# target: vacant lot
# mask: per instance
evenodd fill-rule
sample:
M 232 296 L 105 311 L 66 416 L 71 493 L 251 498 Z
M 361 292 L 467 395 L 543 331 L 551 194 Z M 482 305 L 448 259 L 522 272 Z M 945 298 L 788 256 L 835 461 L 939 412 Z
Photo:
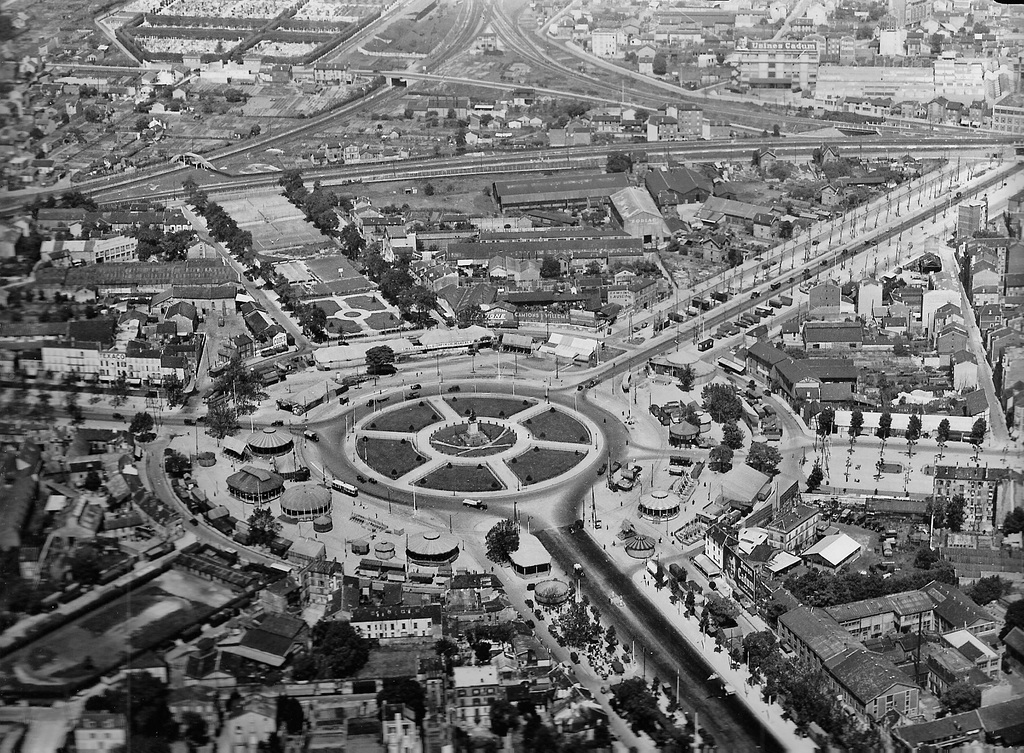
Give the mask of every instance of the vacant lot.
M 589 432 L 579 421 L 552 407 L 551 409 L 527 419 L 522 423 L 538 438 L 550 441 L 585 444 L 589 444 L 591 440 Z
M 386 412 L 370 423 L 368 428 L 384 431 L 407 432 L 416 432 L 442 419 L 428 402 L 421 401 L 417 404 L 409 404 L 399 409 Z
M 534 404 L 533 400 L 485 396 L 485 397 L 466 396 L 462 397 L 452 397 L 445 399 L 455 411 L 462 415 L 468 416 L 472 410 L 479 416 L 502 418 L 511 416 Z
M 379 473 L 390 478 L 399 478 L 425 462 L 425 458 L 418 454 L 411 444 L 405 440 L 388 440 L 372 438 L 361 438 L 358 443 L 358 454 L 369 466 Z
M 509 466 L 524 485 L 536 484 L 556 477 L 568 471 L 585 459 L 586 453 L 579 451 L 572 452 L 549 450 L 538 448 L 533 449 L 509 461 Z
M 453 465 L 449 467 L 443 467 L 434 471 L 418 481 L 417 485 L 432 489 L 467 492 L 498 491 L 503 486 L 486 466 L 478 466 Z

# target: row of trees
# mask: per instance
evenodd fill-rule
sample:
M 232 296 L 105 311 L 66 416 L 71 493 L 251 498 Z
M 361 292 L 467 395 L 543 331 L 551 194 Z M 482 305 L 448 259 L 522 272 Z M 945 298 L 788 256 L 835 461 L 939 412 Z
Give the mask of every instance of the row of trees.
M 825 676 L 820 672 L 803 671 L 783 655 L 772 631 L 748 633 L 743 639 L 743 652 L 754 682 L 763 681 L 763 696 L 768 699 L 775 698 L 786 708 L 799 729 L 806 729 L 813 721 L 843 747 L 849 750 L 875 750 L 882 747 L 877 732 L 863 725 L 841 705 Z
M 210 200 L 206 192 L 202 190 L 194 180 L 190 178 L 182 183 L 187 200 L 206 221 L 211 236 L 217 241 L 225 245 L 232 255 L 250 261 L 252 257 L 251 251 L 253 242 L 251 232 L 240 229 L 235 220 L 218 204 Z
M 349 201 L 338 196 L 329 189 L 322 187 L 319 181 L 315 181 L 313 190 L 309 191 L 305 186 L 300 169 L 289 169 L 284 172 L 279 180 L 279 184 L 290 203 L 303 210 L 308 221 L 319 229 L 321 233 L 330 237 L 337 237 L 339 233 L 339 217 L 336 209 L 340 207 L 347 211 L 351 206 Z M 345 227 L 353 229 L 358 236 L 358 232 L 351 224 Z
M 776 448 L 766 443 L 754 442 L 750 446 L 746 459 L 746 464 L 762 473 L 771 476 L 775 475 L 781 460 L 781 454 Z M 732 469 L 734 454 L 734 450 L 724 441 L 712 449 L 709 455 L 708 468 L 719 473 L 725 473 Z

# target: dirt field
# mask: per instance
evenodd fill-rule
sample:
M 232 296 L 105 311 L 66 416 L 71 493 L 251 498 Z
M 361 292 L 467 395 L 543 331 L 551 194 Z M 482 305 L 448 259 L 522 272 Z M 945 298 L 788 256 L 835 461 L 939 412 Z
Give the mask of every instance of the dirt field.
M 375 206 L 406 205 L 411 209 L 444 212 L 462 212 L 472 215 L 497 215 L 497 209 L 491 198 L 483 193 L 499 176 L 493 175 L 429 181 L 408 181 L 381 183 L 368 183 L 339 189 L 340 193 L 350 192 L 369 198 Z M 429 196 L 424 192 L 428 182 L 434 186 L 434 195 Z M 417 194 L 405 194 L 406 188 L 416 188 Z

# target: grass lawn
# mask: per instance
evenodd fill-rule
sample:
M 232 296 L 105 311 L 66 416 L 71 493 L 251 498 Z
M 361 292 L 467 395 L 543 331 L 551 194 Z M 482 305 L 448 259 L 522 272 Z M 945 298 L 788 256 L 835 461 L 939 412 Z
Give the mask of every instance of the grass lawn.
M 400 477 L 422 464 L 426 460 L 417 453 L 410 443 L 400 440 L 388 440 L 372 438 L 361 438 L 358 442 L 358 454 L 366 463 L 376 471 L 387 477 L 394 478 Z
M 472 465 L 453 465 L 450 467 L 442 467 L 434 471 L 418 481 L 417 485 L 432 489 L 467 492 L 496 491 L 503 488 L 500 482 L 485 465 L 482 469 Z
M 369 424 L 367 428 L 385 431 L 406 432 L 416 432 L 431 424 L 440 421 L 441 417 L 437 414 L 429 403 L 421 401 L 417 404 L 406 405 L 399 409 L 386 412 L 375 419 Z
M 558 476 L 568 471 L 587 457 L 584 451 L 574 452 L 560 451 L 534 448 L 519 456 L 508 461 L 509 467 L 525 485 L 535 484 Z
M 379 331 L 399 326 L 402 322 L 394 316 L 391 312 L 384 311 L 370 314 L 365 320 L 367 326 L 375 330 Z
M 479 416 L 502 418 L 511 416 L 533 405 L 535 401 L 524 398 L 520 399 L 488 396 L 454 396 L 446 398 L 446 402 L 460 415 L 469 416 L 471 409 Z
M 351 309 L 361 309 L 369 312 L 385 310 L 385 306 L 378 300 L 374 297 L 362 295 L 360 296 L 353 296 L 347 297 L 343 300 Z
M 585 444 L 589 444 L 591 440 L 589 432 L 584 425 L 575 419 L 556 409 L 552 409 L 536 415 L 524 421 L 523 424 L 538 438 L 550 441 Z

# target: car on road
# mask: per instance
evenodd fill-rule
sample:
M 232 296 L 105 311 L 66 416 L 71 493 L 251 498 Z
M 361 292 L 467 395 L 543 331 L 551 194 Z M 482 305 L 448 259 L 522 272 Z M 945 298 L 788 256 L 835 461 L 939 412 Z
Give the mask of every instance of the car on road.
M 822 259 L 819 265 L 819 266 L 824 267 L 828 266 L 829 262 L 827 259 Z
M 114 420 L 124 420 L 125 416 L 118 412 L 114 412 L 111 417 Z
M 411 385 L 409 389 L 413 391 L 422 390 L 423 388 L 421 384 L 417 383 L 412 385 Z
M 759 298 L 761 294 L 759 290 L 753 290 L 750 295 L 750 299 L 754 299 Z
M 202 415 L 200 416 L 199 416 L 195 419 L 197 424 L 205 423 L 207 419 L 207 415 Z
M 770 284 L 770 288 L 773 290 L 777 290 L 782 287 L 783 283 L 780 281 L 775 281 Z
M 366 478 L 361 475 L 356 475 L 356 479 L 358 483 L 366 483 Z
M 190 524 L 194 526 L 198 526 L 198 522 L 197 518 L 193 517 L 189 520 Z
M 637 325 L 633 327 L 632 332 L 636 333 L 640 332 L 643 328 L 643 326 L 641 325 Z
M 419 398 L 420 396 L 419 392 L 415 391 L 413 391 L 409 393 L 408 392 L 407 399 L 411 400 Z
M 447 390 L 448 393 L 452 393 L 459 392 L 461 391 L 461 387 L 458 385 L 451 385 Z
M 275 427 L 284 426 L 285 424 L 284 420 L 279 419 L 272 422 L 270 426 Z
M 190 418 L 185 418 L 183 423 L 187 426 L 194 426 L 196 425 L 196 421 L 194 419 Z
M 597 473 L 600 477 L 600 475 L 604 475 L 607 470 L 609 464 L 605 463 L 598 468 Z
M 577 387 L 577 391 L 582 391 L 587 388 L 585 383 L 580 383 Z
M 98 396 L 94 396 L 90 398 L 88 402 L 91 404 L 95 404 L 99 402 L 100 402 L 101 398 Z
M 596 379 L 592 379 L 587 382 L 587 387 L 590 388 L 596 387 L 598 384 L 598 380 Z
M 313 442 L 319 442 L 320 438 L 317 432 L 308 430 L 307 430 L 302 434 L 305 438 Z

